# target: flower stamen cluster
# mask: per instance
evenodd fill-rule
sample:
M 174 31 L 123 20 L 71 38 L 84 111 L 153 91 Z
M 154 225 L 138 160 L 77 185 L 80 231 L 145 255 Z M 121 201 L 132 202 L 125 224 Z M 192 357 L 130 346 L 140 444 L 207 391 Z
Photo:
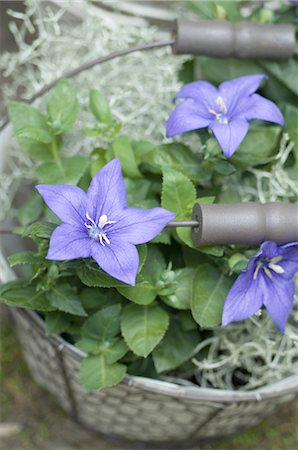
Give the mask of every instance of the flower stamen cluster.
M 101 215 L 98 224 L 96 224 L 94 220 L 89 216 L 88 212 L 86 212 L 86 217 L 92 225 L 88 224 L 85 222 L 84 224 L 86 228 L 87 228 L 89 233 L 89 237 L 98 241 L 99 239 L 100 244 L 105 247 L 105 243 L 110 245 L 110 241 L 103 229 L 106 225 L 116 224 L 118 222 L 114 221 L 108 221 L 108 219 L 106 215 Z

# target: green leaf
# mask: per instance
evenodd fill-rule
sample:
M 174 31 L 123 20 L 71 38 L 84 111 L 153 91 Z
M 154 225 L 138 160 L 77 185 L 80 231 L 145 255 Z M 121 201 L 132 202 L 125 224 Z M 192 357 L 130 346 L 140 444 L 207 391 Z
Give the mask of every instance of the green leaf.
M 145 305 L 152 303 L 155 299 L 157 295 L 157 291 L 156 287 L 152 285 L 141 276 L 140 274 L 137 278 L 137 282 L 135 286 L 127 286 L 117 288 L 118 292 L 126 298 L 138 304 Z
M 161 340 L 169 324 L 169 319 L 167 314 L 163 309 L 156 305 L 143 306 L 143 305 L 130 304 L 124 308 L 121 323 L 121 328 L 122 334 L 128 346 L 136 355 L 146 357 L 148 356 Z
M 97 310 L 103 307 L 112 305 L 121 302 L 121 297 L 114 288 L 88 288 L 86 287 L 81 290 L 79 294 L 84 309 L 89 310 L 95 309 Z
M 158 247 L 154 245 L 148 245 L 148 249 L 147 258 L 142 271 L 141 272 L 142 277 L 152 285 L 156 285 L 157 282 L 166 268 L 166 262 L 163 255 Z
M 117 338 L 119 339 L 115 339 L 111 342 L 106 342 L 104 347 L 103 345 L 101 348 L 102 355 L 103 353 L 108 364 L 112 364 L 119 360 L 127 353 L 128 349 L 128 347 L 125 342 L 122 338 Z
M 26 252 L 21 252 L 10 256 L 8 257 L 8 261 L 11 267 L 18 265 L 28 264 L 32 265 L 37 264 L 41 264 L 44 260 L 44 258 L 31 251 L 24 251 Z
M 52 139 L 52 137 L 48 131 L 42 128 L 32 127 L 25 127 L 16 131 L 16 137 L 19 138 L 28 138 L 41 143 L 47 144 L 51 143 Z
M 52 158 L 49 148 L 44 142 L 51 142 L 52 138 L 50 135 L 50 131 L 43 115 L 33 107 L 27 104 L 13 101 L 8 101 L 8 111 L 11 122 L 18 141 L 22 148 L 33 158 L 43 160 Z
M 47 99 L 47 110 L 50 124 L 54 131 L 56 135 L 62 134 L 71 129 L 76 119 L 77 114 L 78 110 L 78 104 L 75 91 L 71 84 L 68 80 L 64 79 L 59 82 L 50 92 Z
M 77 273 L 82 283 L 89 287 L 119 287 L 126 286 L 126 284 L 118 280 L 113 278 L 101 270 L 94 264 L 94 265 L 86 266 L 81 269 Z
M 159 345 L 153 350 L 153 358 L 156 370 L 159 373 L 177 368 L 189 359 L 200 340 L 199 335 L 196 331 L 190 331 L 188 332 L 182 329 L 180 325 L 175 321 L 173 321 Z
M 36 174 L 40 183 L 51 184 L 67 184 L 76 185 L 80 180 L 89 166 L 89 161 L 87 158 L 80 156 L 71 156 L 73 157 L 63 158 L 58 162 L 49 162 L 43 163 L 36 168 Z
M 170 306 L 176 309 L 183 310 L 190 309 L 190 304 L 192 293 L 193 279 L 195 275 L 196 271 L 194 268 L 182 268 L 175 271 L 175 280 L 177 284 L 175 291 L 175 293 L 170 295 L 161 297 L 164 302 Z
M 166 172 L 170 170 L 175 170 L 180 172 L 192 180 L 199 182 L 205 181 L 209 179 L 210 175 L 207 170 L 201 167 L 201 162 L 197 156 L 193 154 L 189 148 L 182 144 L 174 143 L 172 144 L 163 144 L 155 148 L 150 152 L 146 153 L 143 158 L 143 162 L 147 165 L 152 166 L 155 170 L 156 173 Z M 199 140 L 198 141 L 198 145 L 200 145 Z
M 222 160 L 218 159 L 220 160 L 216 160 L 213 164 L 214 170 L 221 175 L 226 176 L 230 175 L 236 171 L 236 168 L 230 163 L 226 161 Z
M 191 303 L 191 308 L 192 314 L 195 320 L 201 327 L 206 328 L 218 326 L 221 322 L 223 306 L 228 292 L 231 286 L 231 282 L 225 275 L 221 273 L 213 266 L 204 263 L 197 268 L 193 281 L 193 285 Z
M 267 163 L 270 157 L 278 145 L 281 132 L 281 128 L 278 126 L 261 126 L 257 128 L 251 128 L 244 140 L 232 158 L 232 163 L 241 168 L 245 169 L 248 167 Z
M 66 331 L 70 323 L 70 315 L 59 311 L 54 311 L 56 312 L 50 312 L 45 314 L 45 322 L 46 330 L 45 328 L 46 336 L 54 335 L 58 335 Z
M 22 233 L 22 237 L 38 238 L 49 239 L 53 232 L 57 226 L 58 225 L 53 223 L 47 222 L 37 222 L 33 224 L 32 224 L 25 228 L 25 229 Z
M 55 308 L 50 304 L 43 291 L 39 291 L 37 292 L 35 287 L 28 284 L 28 282 L 21 280 L 16 280 L 18 281 L 13 281 L 0 286 L 0 301 L 6 304 L 13 306 L 19 307 L 26 308 L 38 311 L 53 311 Z
M 285 108 L 284 114 L 285 122 L 285 130 L 289 135 L 290 140 L 294 140 L 294 145 L 293 152 L 295 156 L 296 163 L 296 167 L 298 167 L 298 125 L 297 127 L 298 121 L 298 107 L 292 106 L 294 105 L 287 104 Z M 295 179 L 297 179 L 297 172 L 296 175 Z
M 81 304 L 80 298 L 74 291 L 71 286 L 65 283 L 53 287 L 50 291 L 46 293 L 47 298 L 52 306 L 60 311 L 66 312 L 73 315 L 82 316 L 86 316 L 87 314 L 83 308 Z
M 113 119 L 112 114 L 107 100 L 105 96 L 102 95 L 99 91 L 95 90 L 91 90 L 89 96 L 89 103 L 90 109 L 94 116 L 97 120 L 104 123 L 108 125 L 112 125 Z
M 18 211 L 18 219 L 21 225 L 25 226 L 37 220 L 40 216 L 43 210 L 43 204 L 42 197 L 38 194 L 33 194 L 30 198 Z
M 298 85 L 297 80 L 298 66 L 298 62 L 296 58 L 292 58 L 285 61 L 265 61 L 263 60 L 258 63 L 262 66 L 261 67 L 265 68 L 268 73 L 272 75 L 276 78 L 289 89 L 290 89 L 292 93 L 298 96 Z
M 186 176 L 181 173 L 174 170 L 168 170 L 164 172 L 163 177 L 162 197 L 161 199 L 162 207 L 176 213 L 176 219 L 184 219 L 189 213 L 192 209 L 195 202 L 196 196 L 196 191 L 194 186 L 192 182 Z
M 112 364 L 122 358 L 126 354 L 128 350 L 127 346 L 122 338 L 113 339 L 108 341 L 101 341 L 85 338 L 84 338 L 76 343 L 76 347 L 77 347 L 83 351 L 94 354 L 103 354 L 108 364 Z
M 125 365 L 117 363 L 112 364 L 108 364 L 103 354 L 99 355 L 86 357 L 81 364 L 80 371 L 80 379 L 81 383 L 86 389 L 91 390 L 98 390 L 116 385 L 122 380 L 126 373 L 127 369 Z
M 117 335 L 120 331 L 120 323 L 121 305 L 118 304 L 103 308 L 99 311 L 90 317 L 84 324 L 82 328 L 82 337 L 88 339 L 99 341 L 109 339 Z
M 129 137 L 123 135 L 120 136 L 114 141 L 113 146 L 114 155 L 120 159 L 122 168 L 125 175 L 131 178 L 142 178 L 142 174 L 139 170 L 131 144 Z
M 136 179 L 126 178 L 125 181 L 127 202 L 128 206 L 135 207 L 142 207 L 142 206 L 147 198 L 152 183 L 148 180 L 144 179 Z

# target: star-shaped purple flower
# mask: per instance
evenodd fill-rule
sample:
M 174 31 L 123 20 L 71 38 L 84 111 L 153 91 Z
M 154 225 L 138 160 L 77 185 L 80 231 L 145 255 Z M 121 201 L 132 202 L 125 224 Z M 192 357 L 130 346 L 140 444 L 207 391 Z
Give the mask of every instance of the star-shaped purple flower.
M 254 314 L 264 305 L 274 324 L 283 332 L 284 332 L 288 318 L 292 310 L 295 287 L 292 279 L 294 275 L 298 270 L 298 242 L 294 242 L 279 246 L 275 243 L 271 241 L 265 241 L 262 245 L 259 252 L 251 259 L 246 270 L 241 273 L 228 293 L 224 306 L 222 320 L 222 326 L 228 325 L 229 323 L 246 319 Z
M 258 119 L 284 125 L 284 120 L 282 114 L 276 105 L 272 102 L 255 93 L 263 79 L 266 78 L 266 75 L 248 75 L 224 82 L 217 88 L 208 82 L 204 81 L 193 82 L 186 85 L 176 95 L 175 99 L 184 99 L 182 102 L 178 103 L 169 118 L 166 127 L 166 136 L 171 137 L 189 131 L 208 127 L 214 134 L 226 157 L 231 157 L 243 140 L 249 128 L 249 121 L 253 119 Z
M 50 209 L 54 212 L 63 223 L 56 228 L 51 236 L 47 259 L 56 260 L 67 260 L 92 257 L 102 269 L 113 277 L 134 286 L 139 265 L 139 255 L 135 245 L 148 242 L 161 232 L 168 222 L 174 218 L 175 214 L 162 208 L 143 209 L 126 207 L 126 192 L 119 159 L 115 158 L 102 168 L 93 178 L 87 193 L 78 187 L 69 185 L 37 185 L 37 189 Z

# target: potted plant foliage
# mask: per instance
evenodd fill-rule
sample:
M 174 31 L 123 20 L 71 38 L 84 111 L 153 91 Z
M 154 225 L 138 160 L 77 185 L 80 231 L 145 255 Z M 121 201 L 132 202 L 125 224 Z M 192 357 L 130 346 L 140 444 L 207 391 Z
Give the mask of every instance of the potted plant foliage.
M 34 242 L 34 248 L 8 256 L 10 267 L 22 266 L 26 269 L 19 278 L 0 285 L 0 301 L 16 307 L 13 311 L 25 357 L 37 382 L 46 387 L 78 422 L 105 435 L 130 441 L 181 446 L 230 435 L 256 423 L 284 402 L 291 400 L 297 392 L 295 378 L 295 331 L 294 276 L 298 266 L 298 243 L 293 241 L 278 243 L 266 239 L 260 246 L 228 245 L 195 245 L 192 236 L 192 212 L 195 204 L 209 205 L 253 201 L 295 201 L 297 158 L 295 120 L 297 109 L 293 105 L 297 96 L 291 74 L 285 80 L 276 76 L 284 63 L 274 66 L 251 63 L 245 74 L 239 69 L 234 77 L 221 78 L 233 64 L 207 59 L 202 63 L 186 62 L 181 77 L 188 80 L 175 95 L 175 106 L 168 105 L 168 119 L 164 124 L 168 140 L 159 144 L 122 133 L 121 124 L 103 93 L 95 89 L 89 91 L 89 120 L 78 131 L 94 144 L 88 154 L 69 155 L 64 147 L 68 134 L 76 132 L 79 107 L 76 92 L 70 81 L 63 78 L 49 93 L 42 108 L 11 100 L 8 104 L 9 115 L 17 142 L 34 163 L 34 185 L 28 199 L 18 212 L 19 223 L 14 232 Z M 194 82 L 194 64 L 199 64 L 203 79 Z M 190 133 L 197 146 L 183 143 L 184 133 Z M 280 84 L 284 89 L 276 94 L 274 87 Z

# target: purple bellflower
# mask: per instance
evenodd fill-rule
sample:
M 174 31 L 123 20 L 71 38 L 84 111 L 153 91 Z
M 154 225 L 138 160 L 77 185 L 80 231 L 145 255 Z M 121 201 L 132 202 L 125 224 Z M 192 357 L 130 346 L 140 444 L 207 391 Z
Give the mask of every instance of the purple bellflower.
M 113 277 L 134 286 L 139 265 L 139 255 L 135 245 L 148 242 L 161 232 L 168 222 L 174 218 L 175 214 L 162 208 L 143 209 L 126 207 L 126 192 L 119 159 L 115 158 L 98 171 L 92 180 L 89 188 L 86 193 L 78 187 L 69 185 L 40 185 L 36 186 L 44 201 L 63 223 L 56 228 L 51 236 L 47 259 L 54 260 L 67 260 L 92 257 L 103 270 Z
M 190 83 L 181 88 L 175 99 L 185 99 L 176 105 L 168 120 L 166 128 L 166 136 L 171 137 L 189 131 L 208 127 L 214 134 L 226 157 L 231 157 L 243 140 L 249 128 L 249 121 L 253 119 L 258 119 L 284 125 L 284 120 L 282 114 L 276 105 L 272 102 L 255 93 L 263 79 L 268 77 L 265 75 L 248 75 L 224 82 L 217 88 L 208 82 L 204 81 L 199 81 Z
M 264 305 L 274 324 L 279 328 L 281 332 L 284 332 L 288 318 L 292 310 L 295 287 L 292 279 L 294 275 L 298 270 L 298 242 L 294 242 L 279 246 L 275 242 L 269 241 L 265 241 L 261 246 L 260 250 L 249 262 L 246 270 L 241 273 L 228 293 L 224 306 L 222 320 L 222 326 L 228 325 L 229 323 L 246 319 L 254 314 Z

